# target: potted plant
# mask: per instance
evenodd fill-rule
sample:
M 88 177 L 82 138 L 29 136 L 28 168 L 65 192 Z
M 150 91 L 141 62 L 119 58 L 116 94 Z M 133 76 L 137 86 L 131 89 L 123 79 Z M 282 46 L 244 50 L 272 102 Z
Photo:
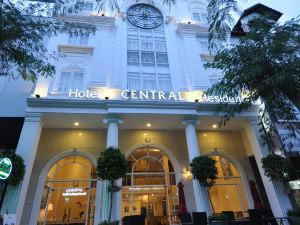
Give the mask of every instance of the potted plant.
M 277 182 L 280 182 L 284 184 L 287 184 L 290 179 L 293 178 L 293 173 L 289 163 L 288 159 L 280 155 L 279 155 L 272 153 L 261 159 L 262 165 L 262 167 L 266 176 L 270 178 L 270 180 Z
M 229 224 L 228 221 L 227 217 L 225 215 L 221 214 L 216 214 L 208 217 L 209 225 L 227 225 Z
M 300 225 L 300 209 L 295 209 L 293 210 L 288 210 L 287 214 L 289 223 L 291 225 Z
M 110 198 L 110 204 L 106 207 L 109 207 L 109 213 L 107 222 L 106 220 L 100 223 L 100 225 L 118 225 L 120 221 L 111 221 L 112 208 L 113 200 L 113 194 L 119 191 L 120 191 L 121 186 L 120 188 L 117 184 L 116 186 L 116 181 L 126 175 L 128 163 L 124 154 L 121 153 L 120 149 L 111 147 L 108 147 L 98 159 L 97 162 L 97 175 L 99 179 L 103 180 L 108 181 L 107 193 L 108 191 Z
M 207 187 L 211 187 L 215 182 L 217 178 L 218 171 L 216 167 L 216 160 L 215 160 L 208 156 L 204 155 L 203 156 L 199 156 L 194 158 L 190 164 L 191 168 L 191 172 L 193 175 L 193 179 L 197 179 L 201 186 Z

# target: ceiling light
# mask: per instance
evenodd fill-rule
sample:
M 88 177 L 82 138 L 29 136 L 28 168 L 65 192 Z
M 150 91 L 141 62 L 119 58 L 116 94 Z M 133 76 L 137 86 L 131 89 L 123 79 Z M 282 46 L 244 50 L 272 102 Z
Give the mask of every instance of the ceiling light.
M 218 127 L 215 123 L 214 125 L 213 123 L 212 128 L 216 129 Z
M 205 137 L 208 135 L 204 134 L 202 135 Z
M 151 123 L 147 123 L 146 125 L 147 127 L 151 127 Z
M 82 133 L 79 133 L 79 136 L 82 136 Z
M 146 133 L 142 134 L 145 136 L 148 134 Z
M 79 122 L 74 122 L 75 127 L 76 126 L 79 126 Z

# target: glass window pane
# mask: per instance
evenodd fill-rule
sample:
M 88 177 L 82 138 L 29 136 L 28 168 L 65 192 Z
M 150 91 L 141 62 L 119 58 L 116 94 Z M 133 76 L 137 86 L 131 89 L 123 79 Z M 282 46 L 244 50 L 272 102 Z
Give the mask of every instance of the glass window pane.
M 142 64 L 143 63 L 155 63 L 154 54 L 153 52 L 142 52 L 141 57 Z
M 128 51 L 128 53 L 127 57 L 128 63 L 139 63 L 139 52 L 136 52 Z
M 128 74 L 128 85 L 127 83 L 128 89 L 136 90 L 140 90 L 141 88 L 141 84 L 140 86 L 141 81 L 140 80 L 139 74 L 131 73 L 132 74 Z
M 58 91 L 61 92 L 65 92 L 69 91 L 71 83 L 71 72 L 62 72 L 61 75 L 60 80 L 58 86 Z
M 193 13 L 193 19 L 200 22 L 201 21 L 199 13 Z
M 128 39 L 128 43 L 127 41 L 128 47 L 127 45 L 128 50 L 139 50 L 139 44 L 138 39 Z
M 165 91 L 171 91 L 172 88 L 171 83 L 171 78 L 159 78 L 159 89 Z
M 146 51 L 152 51 L 153 49 L 152 37 L 142 37 L 141 40 L 141 50 Z
M 156 55 L 157 63 L 160 64 L 168 64 L 168 59 L 167 54 L 163 53 L 157 53 Z
M 148 77 L 144 77 L 143 80 L 143 89 L 146 90 L 156 90 L 156 81 L 155 77 L 153 78 Z
M 74 72 L 73 80 L 72 85 L 72 89 L 77 89 L 81 90 L 83 85 L 82 86 L 83 80 L 83 76 L 85 75 L 81 72 Z

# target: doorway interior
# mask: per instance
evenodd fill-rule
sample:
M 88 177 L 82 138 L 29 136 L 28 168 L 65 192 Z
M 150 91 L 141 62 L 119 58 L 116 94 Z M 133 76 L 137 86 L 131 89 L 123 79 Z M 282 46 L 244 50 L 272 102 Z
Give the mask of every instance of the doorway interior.
M 123 180 L 122 195 L 122 217 L 133 215 L 143 215 L 145 218 L 145 225 L 167 225 L 180 223 L 177 216 L 178 208 L 178 199 L 176 181 L 174 168 L 167 155 L 159 149 L 148 146 L 147 147 L 143 147 L 136 150 L 129 155 L 128 160 L 130 171 Z
M 93 165 L 87 158 L 80 156 L 68 156 L 55 163 L 48 172 L 44 186 L 38 221 L 38 225 L 93 225 L 96 188 L 96 173 Z

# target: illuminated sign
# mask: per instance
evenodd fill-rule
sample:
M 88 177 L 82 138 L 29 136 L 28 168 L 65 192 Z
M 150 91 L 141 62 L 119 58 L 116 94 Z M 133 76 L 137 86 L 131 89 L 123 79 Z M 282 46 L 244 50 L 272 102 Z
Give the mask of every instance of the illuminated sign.
M 0 179 L 2 180 L 6 180 L 8 178 L 11 173 L 12 167 L 12 163 L 10 159 L 8 158 L 4 158 L 0 160 Z
M 168 92 L 164 91 L 132 90 L 127 89 L 123 90 L 120 90 L 117 96 L 112 99 L 131 100 L 148 100 L 171 101 L 190 101 L 184 97 L 194 92 L 174 92 L 172 91 Z M 242 98 L 240 97 L 218 96 L 212 95 L 214 96 L 204 94 L 202 93 L 197 96 L 192 100 L 198 99 L 198 102 L 207 103 L 233 103 L 242 102 Z M 100 91 L 94 91 L 88 90 L 82 91 L 78 89 L 72 90 L 71 88 L 69 91 L 69 98 L 92 99 L 105 99 L 106 96 Z
M 87 193 L 81 188 L 67 188 L 65 192 L 64 192 L 61 194 L 65 197 L 72 196 L 85 196 Z

